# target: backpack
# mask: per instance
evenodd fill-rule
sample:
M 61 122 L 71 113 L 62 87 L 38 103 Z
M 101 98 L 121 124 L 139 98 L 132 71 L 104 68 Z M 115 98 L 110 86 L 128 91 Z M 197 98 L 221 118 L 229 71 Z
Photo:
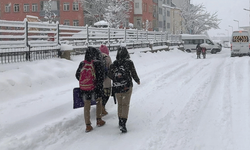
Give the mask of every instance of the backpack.
M 130 79 L 129 70 L 127 70 L 125 66 L 124 65 L 124 64 L 119 65 L 115 64 L 117 65 L 114 64 L 115 68 L 114 66 L 114 73 L 113 86 L 112 90 L 114 90 L 114 93 L 123 93 L 128 91 L 130 86 Z
M 84 61 L 84 65 L 81 70 L 80 75 L 79 82 L 79 86 L 81 90 L 88 91 L 94 90 L 95 86 L 95 82 L 96 78 L 95 70 L 93 64 L 93 60 L 90 62 L 89 62 L 85 60 Z

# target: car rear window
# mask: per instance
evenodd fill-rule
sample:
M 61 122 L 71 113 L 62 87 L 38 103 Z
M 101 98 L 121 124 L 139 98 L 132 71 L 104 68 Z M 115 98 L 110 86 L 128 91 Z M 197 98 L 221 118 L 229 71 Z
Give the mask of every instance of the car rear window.
M 233 36 L 232 42 L 249 42 L 249 40 L 248 36 Z

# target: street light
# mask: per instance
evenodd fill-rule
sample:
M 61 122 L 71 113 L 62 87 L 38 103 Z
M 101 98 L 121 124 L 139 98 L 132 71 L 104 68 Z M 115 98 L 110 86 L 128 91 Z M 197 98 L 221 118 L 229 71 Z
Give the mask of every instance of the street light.
M 228 26 L 232 28 L 232 34 L 233 32 L 233 26 L 229 26 L 231 25 Z
M 224 29 L 228 32 L 228 39 L 230 42 L 229 31 L 228 29 Z
M 239 29 L 239 21 L 238 20 L 234 20 L 232 21 L 238 22 L 238 31 Z
M 243 8 L 245 9 L 242 10 L 249 11 L 250 12 L 250 9 Z M 249 26 L 250 24 L 250 13 L 249 14 Z

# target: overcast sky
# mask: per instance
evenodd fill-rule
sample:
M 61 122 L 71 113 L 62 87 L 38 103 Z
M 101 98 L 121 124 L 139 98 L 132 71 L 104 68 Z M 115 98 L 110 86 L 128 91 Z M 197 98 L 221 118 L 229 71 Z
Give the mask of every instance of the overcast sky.
M 249 6 L 249 2 L 250 0 L 205 0 L 191 0 L 191 3 L 194 4 L 203 4 L 208 12 L 212 13 L 217 12 L 219 20 L 220 19 L 221 19 L 221 23 L 219 25 L 220 29 L 216 30 L 213 29 L 208 31 L 209 35 L 212 36 L 218 35 L 223 33 L 227 35 L 229 30 L 229 35 L 231 35 L 232 31 L 232 29 L 229 25 L 233 27 L 233 30 L 238 30 L 238 22 L 232 20 L 238 20 L 239 22 L 239 26 L 249 26 L 249 14 L 250 12 L 245 10 L 243 10 L 243 8 L 250 9 Z

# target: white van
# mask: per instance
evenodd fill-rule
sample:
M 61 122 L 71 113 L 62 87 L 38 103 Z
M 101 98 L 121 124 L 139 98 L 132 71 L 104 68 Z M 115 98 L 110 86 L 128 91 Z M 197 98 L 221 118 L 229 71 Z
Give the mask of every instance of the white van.
M 182 40 L 184 44 L 184 49 L 186 52 L 190 52 L 194 51 L 195 53 L 197 44 L 200 44 L 205 43 L 209 46 L 206 47 L 207 51 L 212 53 L 213 54 L 214 54 L 221 51 L 221 47 L 218 45 L 213 43 L 211 39 L 210 39 L 205 35 L 197 35 L 185 34 L 180 35 L 182 36 Z
M 231 53 L 231 57 L 237 56 L 250 55 L 249 46 L 249 35 L 248 31 L 234 31 L 232 34 Z

